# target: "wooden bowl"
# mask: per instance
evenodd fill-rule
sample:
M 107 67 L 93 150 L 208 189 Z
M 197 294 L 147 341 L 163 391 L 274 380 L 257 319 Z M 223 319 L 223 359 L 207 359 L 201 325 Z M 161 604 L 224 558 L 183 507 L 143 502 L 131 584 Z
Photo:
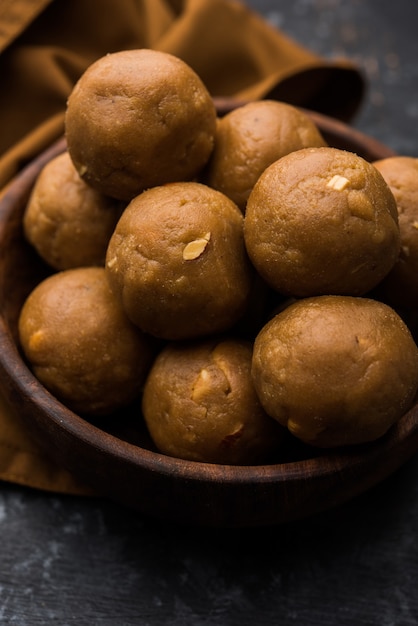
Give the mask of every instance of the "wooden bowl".
M 22 237 L 22 215 L 36 177 L 46 162 L 66 148 L 63 138 L 37 158 L 13 181 L 0 203 L 0 378 L 3 395 L 14 405 L 32 436 L 36 438 L 47 454 L 100 494 L 149 515 L 175 522 L 199 525 L 239 527 L 268 525 L 295 520 L 333 507 L 368 489 L 392 473 L 418 450 L 418 406 L 414 407 L 379 441 L 340 452 L 318 452 L 302 449 L 286 462 L 259 466 L 228 466 L 191 462 L 169 457 L 155 451 L 145 432 L 140 429 L 130 413 L 100 425 L 89 423 L 69 410 L 48 393 L 32 374 L 21 355 L 17 339 L 17 319 L 23 300 L 47 270 Z M 352 150 L 370 160 L 391 156 L 393 152 L 378 142 L 339 122 L 315 113 L 310 113 L 331 145 Z M 219 110 L 226 112 L 231 102 L 219 103 Z

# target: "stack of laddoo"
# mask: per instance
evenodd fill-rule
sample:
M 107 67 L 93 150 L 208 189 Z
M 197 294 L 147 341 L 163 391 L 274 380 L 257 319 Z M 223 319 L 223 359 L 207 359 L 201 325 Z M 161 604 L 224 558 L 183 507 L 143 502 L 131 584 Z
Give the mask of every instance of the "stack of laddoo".
M 67 150 L 46 165 L 36 181 L 22 221 L 26 237 L 51 270 L 26 299 L 19 320 L 20 341 L 26 359 L 41 383 L 64 404 L 87 419 L 116 415 L 135 401 L 143 406 L 137 422 L 145 424 L 157 450 L 165 454 L 197 462 L 246 465 L 281 461 L 294 441 L 318 448 L 358 445 L 383 437 L 412 405 L 418 388 L 418 349 L 406 319 L 418 306 L 418 159 L 397 156 L 371 164 L 357 154 L 328 145 L 309 113 L 287 103 L 270 100 L 249 102 L 220 117 L 205 84 L 187 63 L 169 54 L 146 48 L 108 54 L 91 65 L 77 82 L 68 100 L 65 124 Z

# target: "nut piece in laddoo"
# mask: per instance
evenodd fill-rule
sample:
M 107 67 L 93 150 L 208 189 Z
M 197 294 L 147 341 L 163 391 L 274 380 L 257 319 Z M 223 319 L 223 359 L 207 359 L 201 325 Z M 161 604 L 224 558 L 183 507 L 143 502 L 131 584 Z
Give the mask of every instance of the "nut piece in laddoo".
M 194 70 L 179 58 L 164 52 L 146 49 L 122 51 L 106 55 L 92 64 L 78 80 L 68 99 L 65 121 L 68 150 L 79 174 L 85 181 L 107 195 L 128 201 L 145 189 L 168 182 L 193 179 L 207 162 L 213 147 L 216 124 L 216 110 L 210 95 L 205 86 Z
M 58 271 L 83 266 L 104 266 L 107 246 L 122 210 L 121 203 L 98 192 L 85 183 L 79 176 L 69 156 L 68 152 L 64 152 L 46 164 L 37 178 L 24 214 L 23 221 L 25 236 L 45 262 Z
M 221 339 L 185 344 L 179 341 L 168 344 L 157 357 L 145 383 L 142 404 L 143 414 L 152 439 L 159 450 L 168 455 L 195 461 L 226 464 L 251 464 L 265 461 L 280 448 L 286 430 L 264 412 L 256 395 L 250 374 L 252 351 L 251 344 L 241 340 Z
M 396 203 L 390 188 L 375 167 L 356 154 L 330 147 L 302 149 L 286 155 L 268 167 L 260 177 L 250 195 L 245 216 L 244 233 L 247 251 L 256 269 L 271 287 L 286 295 L 301 297 L 330 294 L 363 295 L 379 283 L 394 265 L 399 253 L 400 239 Z
M 306 443 L 323 448 L 357 444 L 373 441 L 384 435 L 411 406 L 418 387 L 418 349 L 407 327 L 395 311 L 387 305 L 372 299 L 349 296 L 319 296 L 299 300 L 285 309 L 265 325 L 255 340 L 252 367 L 253 380 L 260 401 L 267 413 L 288 429 L 295 436 Z
M 108 286 L 104 268 L 94 267 L 70 269 L 54 274 L 38 284 L 25 301 L 19 320 L 19 335 L 22 348 L 35 375 L 42 384 L 66 406 L 78 413 L 93 416 L 106 415 L 126 405 L 139 396 L 153 356 L 150 338 L 145 335 L 129 321 Z
M 378 287 L 378 293 L 386 302 L 395 307 L 418 307 L 418 158 L 406 156 L 393 156 L 374 162 L 374 166 L 378 169 L 391 189 L 397 203 L 401 245 L 399 256 L 393 268 Z
M 258 178 L 269 165 L 286 154 L 305 147 L 318 147 L 327 145 L 316 125 L 304 112 L 289 104 L 271 100 L 263 100 L 249 103 L 232 111 L 219 120 L 215 137 L 215 145 L 205 173 L 205 183 L 229 196 L 244 213 L 249 195 Z
M 153 188 L 144 192 L 132 200 L 125 210 L 111 238 L 107 252 L 106 269 L 110 285 L 130 319 L 144 331 L 162 339 L 187 339 L 228 330 L 243 315 L 250 295 L 254 272 L 246 254 L 243 236 L 243 217 L 237 206 L 224 195 L 200 183 L 180 182 Z

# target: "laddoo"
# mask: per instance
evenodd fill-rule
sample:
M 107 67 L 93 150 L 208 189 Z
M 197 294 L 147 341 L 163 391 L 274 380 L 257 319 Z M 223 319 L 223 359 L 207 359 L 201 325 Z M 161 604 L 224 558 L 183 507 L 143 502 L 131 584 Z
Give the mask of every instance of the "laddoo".
M 116 224 L 124 207 L 122 203 L 102 194 L 85 183 L 78 174 L 66 150 L 47 163 L 37 178 L 23 216 L 23 225 L 26 238 L 46 263 L 56 271 L 85 266 L 104 266 L 107 247 Z
M 263 100 L 248 103 L 233 110 L 218 120 L 214 148 L 205 173 L 205 183 L 229 196 L 240 208 L 244 213 L 250 192 L 261 174 L 269 165 L 284 155 L 299 149 L 309 147 L 318 147 L 327 145 L 319 129 L 307 114 L 297 107 L 283 102 L 270 100 Z
M 128 202 L 145 189 L 169 182 L 193 179 L 205 165 L 213 148 L 216 125 L 216 110 L 210 94 L 199 77 L 190 66 L 177 57 L 165 52 L 141 48 L 107 54 L 90 65 L 76 83 L 67 101 L 65 120 L 65 131 L 69 153 L 80 176 L 89 184 L 105 194 Z
M 264 412 L 255 392 L 251 377 L 252 345 L 248 342 L 236 339 L 225 338 L 186 342 L 171 342 L 158 355 L 146 380 L 142 402 L 143 415 L 152 439 L 159 450 L 165 454 L 192 461 L 227 464 L 252 464 L 266 461 L 280 450 L 286 430 Z
M 243 235 L 243 216 L 237 206 L 223 194 L 197 182 L 177 182 L 146 190 L 130 202 L 120 219 L 110 240 L 106 260 L 106 270 L 110 285 L 131 321 L 145 332 L 162 339 L 171 340 L 189 339 L 228 330 L 242 317 L 247 306 L 253 283 L 254 272 L 246 253 Z
M 382 437 L 412 405 L 418 386 L 418 349 L 406 325 L 395 311 L 385 303 L 366 297 L 330 295 L 300 299 L 286 308 L 266 324 L 255 339 L 252 364 L 252 377 L 259 399 L 266 412 L 302 441 L 320 448 L 327 448 L 366 443 Z
M 288 296 L 303 297 L 332 294 L 361 296 L 365 294 L 381 281 L 394 265 L 399 253 L 400 241 L 396 201 L 388 185 L 374 166 L 355 153 L 331 147 L 303 148 L 284 156 L 267 168 L 257 181 L 248 200 L 244 223 L 244 234 L 247 251 L 256 269 L 271 287 Z
M 401 245 L 399 256 L 393 268 L 378 287 L 379 293 L 388 303 L 395 307 L 407 307 L 418 308 L 418 158 L 407 156 L 398 155 L 375 161 L 373 164 L 380 172 L 391 189 L 397 203 Z
M 54 396 L 73 411 L 88 416 L 103 416 L 125 406 L 139 396 L 153 356 L 154 347 L 152 341 L 130 322 L 109 288 L 103 267 L 66 269 L 53 274 L 39 283 L 29 295 L 24 304 L 19 319 L 19 336 L 22 349 L 36 377 Z

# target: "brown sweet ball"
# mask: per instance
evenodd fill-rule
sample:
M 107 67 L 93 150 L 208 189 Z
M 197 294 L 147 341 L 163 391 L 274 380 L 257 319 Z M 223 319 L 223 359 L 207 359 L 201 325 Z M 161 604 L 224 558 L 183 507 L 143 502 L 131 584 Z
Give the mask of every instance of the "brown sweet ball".
M 168 455 L 194 461 L 227 464 L 251 464 L 264 461 L 279 449 L 284 436 L 285 430 L 263 411 L 255 392 L 250 373 L 252 353 L 251 344 L 241 340 L 219 339 L 186 344 L 181 342 L 170 343 L 159 353 L 152 367 L 145 384 L 142 404 L 143 414 L 152 439 L 159 450 Z
M 393 268 L 379 286 L 379 292 L 389 304 L 395 307 L 418 307 L 418 158 L 406 156 L 393 156 L 374 162 L 374 166 L 378 169 L 391 189 L 397 203 L 401 245 L 399 257 Z
M 109 243 L 106 261 L 106 269 L 111 287 L 120 300 L 129 318 L 145 332 L 164 339 L 186 339 L 221 332 L 231 327 L 244 313 L 249 297 L 253 279 L 253 270 L 246 254 L 243 236 L 243 217 L 237 206 L 223 194 L 200 183 L 180 182 L 152 188 L 133 199 L 124 212 Z
M 328 294 L 363 295 L 381 281 L 393 266 L 398 256 L 400 241 L 396 203 L 393 195 L 382 176 L 375 167 L 354 153 L 329 147 L 307 148 L 286 155 L 268 167 L 258 180 L 248 200 L 244 226 L 245 241 L 250 258 L 261 276 L 276 290 L 286 295 L 300 297 Z
M 168 53 L 147 49 L 138 49 L 116 52 L 102 57 L 89 67 L 76 84 L 68 100 L 65 122 L 68 150 L 79 174 L 85 181 L 105 194 L 123 200 L 129 200 L 145 189 L 168 182 L 193 179 L 206 163 L 212 151 L 216 126 L 216 111 L 210 95 L 200 78 L 185 62 Z
M 255 340 L 252 368 L 253 379 L 258 396 L 265 410 L 295 436 L 306 443 L 325 448 L 369 442 L 380 437 L 410 408 L 418 388 L 418 349 L 406 325 L 391 307 L 374 299 L 348 296 L 320 296 L 299 300 L 285 309 L 265 325 Z
M 218 121 L 214 150 L 209 161 L 205 179 L 206 183 L 230 197 L 244 213 L 249 195 L 258 178 L 269 165 L 284 155 L 301 148 L 326 146 L 326 143 L 315 123 L 302 111 L 294 106 L 279 101 L 266 100 L 249 103 L 230 112 Z
M 282 294 L 299 297 L 328 294 L 363 295 L 378 283 L 394 265 L 399 252 L 399 231 L 395 198 L 380 173 L 372 165 L 356 154 L 335 148 L 304 148 L 283 157 L 268 167 L 260 177 L 249 197 L 244 225 L 244 235 L 248 253 L 254 265 L 266 282 Z
M 103 266 L 108 243 L 122 211 L 121 203 L 98 192 L 85 183 L 78 174 L 69 156 L 68 152 L 64 152 L 46 164 L 37 178 L 23 217 L 23 225 L 26 238 L 33 246 L 41 257 L 54 269 L 61 270 L 84 266 Z
M 36 286 L 25 302 L 19 320 L 19 335 L 22 348 L 35 375 L 46 388 L 69 408 L 79 413 L 94 416 L 106 415 L 127 404 L 139 395 L 151 362 L 152 350 L 150 339 L 141 333 L 128 319 L 110 290 L 103 267 L 69 269 L 52 275 Z

